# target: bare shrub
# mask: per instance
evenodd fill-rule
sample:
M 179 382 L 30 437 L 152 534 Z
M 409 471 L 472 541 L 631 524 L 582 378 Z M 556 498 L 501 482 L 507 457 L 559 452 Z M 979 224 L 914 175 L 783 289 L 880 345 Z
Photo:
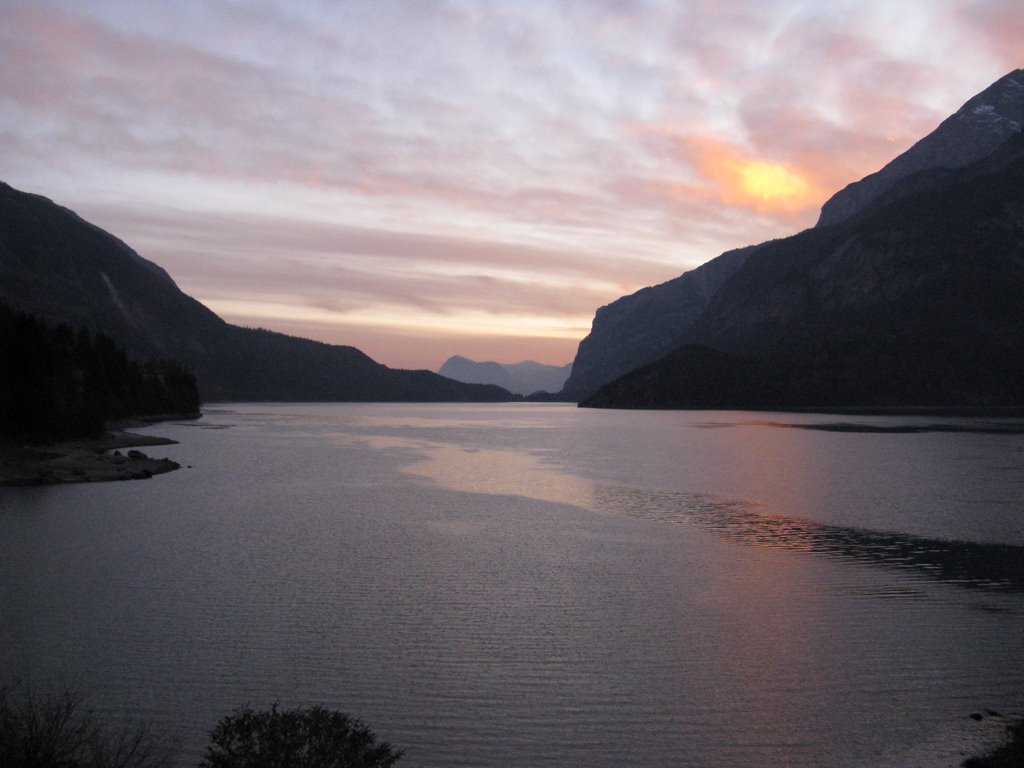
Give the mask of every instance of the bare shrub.
M 40 694 L 21 681 L 0 685 L 0 766 L 7 768 L 165 768 L 172 764 L 172 755 L 144 724 L 129 724 L 119 728 L 107 727 L 84 705 L 83 698 L 78 691 L 65 685 L 56 690 Z

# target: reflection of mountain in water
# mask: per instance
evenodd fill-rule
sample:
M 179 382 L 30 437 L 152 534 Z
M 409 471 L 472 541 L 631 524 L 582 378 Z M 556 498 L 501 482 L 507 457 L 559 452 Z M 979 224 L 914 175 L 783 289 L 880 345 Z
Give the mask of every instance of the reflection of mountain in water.
M 822 524 L 809 519 L 757 513 L 747 503 L 718 499 L 701 494 L 665 491 L 649 491 L 626 487 L 598 486 L 594 491 L 597 508 L 610 512 L 670 523 L 689 523 L 739 544 L 845 558 L 920 573 L 943 582 L 969 587 L 1024 593 L 1024 547 L 1020 546 L 941 540 Z
M 802 424 L 769 422 L 762 425 L 783 428 L 791 428 L 818 431 L 879 434 L 915 434 L 932 432 L 1017 435 L 1024 434 L 1024 422 L 1018 419 L 1011 421 L 980 421 L 974 419 L 968 422 L 955 423 L 899 424 L 895 425 L 885 424 L 868 424 L 843 422 L 831 423 L 806 423 Z M 1001 409 L 1008 412 L 1012 409 Z

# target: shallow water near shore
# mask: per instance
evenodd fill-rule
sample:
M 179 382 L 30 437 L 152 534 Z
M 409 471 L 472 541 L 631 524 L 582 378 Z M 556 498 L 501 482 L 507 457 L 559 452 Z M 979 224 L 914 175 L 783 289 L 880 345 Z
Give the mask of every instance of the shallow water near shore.
M 0 674 L 75 681 L 101 712 L 144 718 L 177 735 L 183 764 L 194 764 L 216 719 L 237 706 L 322 704 L 352 712 L 406 753 L 402 766 L 844 766 L 957 765 L 963 753 L 1001 734 L 1003 716 L 1024 713 L 1024 437 L 1012 419 L 962 433 L 957 419 L 716 412 L 655 413 L 581 410 L 566 405 L 212 405 L 199 422 L 159 424 L 142 431 L 179 440 L 164 453 L 187 468 L 140 483 L 0 489 Z

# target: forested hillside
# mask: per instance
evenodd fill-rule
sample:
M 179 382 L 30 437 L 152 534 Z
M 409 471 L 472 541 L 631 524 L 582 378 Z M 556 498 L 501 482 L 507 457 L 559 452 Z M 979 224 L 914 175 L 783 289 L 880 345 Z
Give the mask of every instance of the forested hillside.
M 106 422 L 122 418 L 198 414 L 199 398 L 195 377 L 179 363 L 171 361 L 138 362 L 129 358 L 109 337 L 65 324 L 52 325 L 0 303 L 0 438 L 41 442 L 102 433 Z

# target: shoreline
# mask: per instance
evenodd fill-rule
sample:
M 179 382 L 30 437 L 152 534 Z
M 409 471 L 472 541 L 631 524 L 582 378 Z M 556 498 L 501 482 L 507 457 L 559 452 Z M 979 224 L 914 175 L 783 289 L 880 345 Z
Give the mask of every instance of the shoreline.
M 962 768 L 1013 768 L 1024 764 L 1024 718 L 1016 717 L 1005 724 L 1006 731 L 1004 741 L 981 754 L 969 757 L 962 762 Z
M 72 439 L 42 444 L 0 443 L 0 486 L 36 486 L 145 479 L 179 469 L 181 465 L 167 458 L 152 458 L 137 448 L 177 444 L 175 440 L 158 436 L 142 435 L 127 431 L 129 427 L 143 426 L 168 419 L 147 420 L 126 421 L 113 424 L 101 437 Z

